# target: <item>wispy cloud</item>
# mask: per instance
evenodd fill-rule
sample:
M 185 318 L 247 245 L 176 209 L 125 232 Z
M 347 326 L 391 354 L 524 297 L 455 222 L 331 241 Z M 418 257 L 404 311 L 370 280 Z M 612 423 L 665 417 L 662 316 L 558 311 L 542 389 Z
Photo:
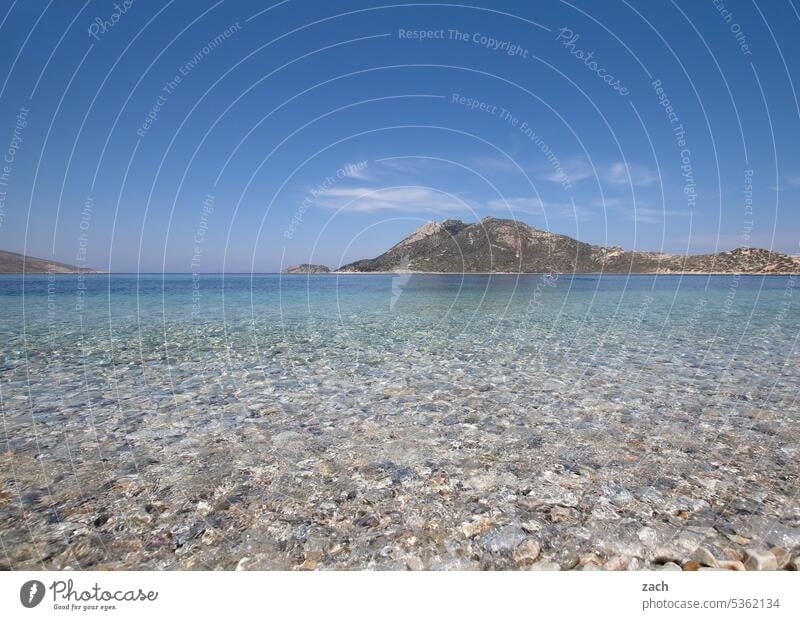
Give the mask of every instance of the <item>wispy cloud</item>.
M 632 184 L 636 186 L 647 186 L 656 182 L 659 178 L 657 172 L 647 166 L 630 162 L 626 163 L 621 161 L 603 164 L 597 164 L 594 169 L 584 157 L 572 157 L 562 161 L 559 169 L 548 168 L 545 173 L 545 178 L 552 183 L 561 184 L 565 178 L 573 185 L 592 178 L 597 178 L 613 186 L 622 186 Z
M 479 157 L 474 159 L 470 162 L 471 166 L 479 170 L 515 173 L 519 174 L 521 169 L 524 171 L 526 167 L 523 163 L 516 160 L 505 157 Z
M 525 214 L 560 219 L 573 219 L 577 217 L 583 219 L 594 217 L 596 213 L 591 208 L 567 202 L 543 202 L 537 197 L 514 197 L 512 198 L 494 199 L 486 203 L 486 208 L 490 210 L 504 212 L 511 216 L 515 214 Z
M 648 202 L 638 201 L 635 207 L 628 200 L 612 197 L 607 197 L 603 200 L 597 200 L 591 204 L 601 210 L 606 210 L 623 214 L 632 220 L 642 223 L 663 223 L 665 219 L 669 220 L 673 218 L 690 218 L 691 212 L 687 210 L 656 208 L 648 206 Z
M 554 183 L 562 184 L 565 178 L 573 185 L 594 176 L 595 174 L 588 162 L 583 157 L 573 157 L 560 162 L 560 168 L 554 170 L 552 166 L 548 166 L 548 171 L 544 178 Z
M 635 209 L 630 209 L 628 215 L 637 222 L 644 223 L 660 224 L 674 218 L 688 218 L 692 214 L 688 211 L 668 209 L 662 209 L 643 207 L 638 207 Z
M 364 161 L 360 162 L 349 162 L 340 168 L 345 171 L 344 178 L 347 178 L 361 180 L 371 180 L 372 178 L 368 171 L 368 162 Z
M 604 175 L 604 180 L 608 183 L 614 185 L 622 185 L 647 186 L 656 182 L 659 178 L 657 173 L 646 166 L 637 164 L 621 162 L 615 162 L 606 168 Z
M 422 213 L 448 213 L 469 211 L 471 207 L 468 203 L 457 197 L 425 187 L 413 186 L 402 186 L 379 189 L 364 187 L 334 187 L 321 191 L 316 202 L 319 206 L 353 212 L 392 211 Z
M 537 215 L 543 215 L 542 201 L 535 197 L 510 197 L 501 199 L 494 199 L 487 202 L 486 208 L 493 211 L 505 212 L 510 214 L 517 213 L 523 213 Z
M 409 177 L 434 173 L 445 168 L 452 168 L 452 164 L 445 162 L 433 157 L 413 156 L 385 158 L 376 160 L 374 170 L 379 177 L 384 178 L 390 177 L 394 178 L 398 175 L 407 180 Z

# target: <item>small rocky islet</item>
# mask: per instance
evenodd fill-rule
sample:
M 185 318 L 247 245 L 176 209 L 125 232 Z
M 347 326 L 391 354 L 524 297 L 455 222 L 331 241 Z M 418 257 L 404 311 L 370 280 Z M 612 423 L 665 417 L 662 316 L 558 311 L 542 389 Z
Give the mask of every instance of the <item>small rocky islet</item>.
M 330 273 L 330 269 L 325 265 L 303 263 L 296 265 L 284 269 L 281 273 L 286 274 L 323 274 Z
M 558 311 L 559 304 L 544 304 L 532 321 L 528 303 L 487 302 L 476 316 L 473 300 L 438 311 L 429 297 L 408 288 L 391 312 L 348 302 L 302 315 L 306 296 L 299 297 L 296 311 L 254 322 L 249 307 L 195 324 L 162 312 L 160 302 L 137 323 L 126 317 L 82 333 L 74 323 L 49 330 L 32 315 L 25 335 L 12 335 L 5 346 L 0 373 L 3 401 L 4 444 L 0 459 L 0 564 L 6 569 L 263 569 L 758 570 L 797 569 L 800 555 L 797 396 L 798 352 L 778 344 L 796 336 L 798 317 L 788 312 L 778 324 L 771 313 L 752 317 L 745 331 L 736 310 L 728 319 L 711 301 L 702 307 L 702 317 L 714 317 L 719 329 L 711 340 L 705 318 L 650 301 L 646 320 L 635 303 L 609 321 L 614 305 Z

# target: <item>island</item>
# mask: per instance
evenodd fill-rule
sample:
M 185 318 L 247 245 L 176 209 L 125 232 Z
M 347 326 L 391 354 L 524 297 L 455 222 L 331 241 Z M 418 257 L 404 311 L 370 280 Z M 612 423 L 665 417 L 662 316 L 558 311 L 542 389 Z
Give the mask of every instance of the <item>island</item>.
M 329 268 L 323 265 L 302 263 L 288 268 L 282 271 L 283 274 L 323 274 L 332 272 Z
M 800 258 L 760 248 L 742 247 L 710 254 L 682 255 L 651 251 L 635 251 L 616 246 L 592 245 L 564 235 L 538 229 L 517 220 L 487 217 L 469 224 L 455 218 L 440 222 L 429 221 L 377 258 L 356 261 L 340 267 L 337 272 L 356 273 L 405 271 L 439 273 L 581 273 L 648 274 L 691 273 L 704 274 L 785 274 L 800 273 Z

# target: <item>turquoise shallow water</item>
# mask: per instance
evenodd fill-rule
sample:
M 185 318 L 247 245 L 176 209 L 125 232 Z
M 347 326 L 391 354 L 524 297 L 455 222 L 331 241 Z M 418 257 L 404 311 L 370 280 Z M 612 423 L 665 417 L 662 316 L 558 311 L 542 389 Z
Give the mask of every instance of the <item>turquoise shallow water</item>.
M 795 278 L 771 276 L 421 275 L 186 275 L 0 276 L 0 391 L 4 434 L 0 534 L 9 567 L 234 567 L 247 556 L 250 568 L 353 567 L 509 568 L 517 565 L 509 546 L 533 537 L 541 547 L 541 561 L 567 569 L 576 555 L 589 553 L 633 568 L 648 566 L 666 546 L 680 559 L 701 543 L 722 556 L 738 545 L 800 545 L 800 510 L 797 496 L 800 299 Z
M 639 348 L 647 342 L 656 356 L 686 345 L 688 357 L 728 356 L 739 364 L 758 364 L 760 358 L 789 361 L 794 354 L 800 318 L 794 277 L 698 276 L 494 275 L 312 275 L 121 275 L 0 277 L 0 324 L 7 340 L 6 363 L 20 364 L 19 354 L 46 355 L 49 349 L 89 343 L 93 351 L 113 355 L 111 347 L 120 338 L 124 349 L 138 338 L 140 355 L 172 350 L 180 358 L 212 352 L 224 345 L 243 355 L 254 355 L 289 336 L 341 339 L 356 354 L 362 345 L 428 341 L 431 346 L 441 345 L 440 340 L 458 338 L 487 348 L 477 355 L 491 355 L 492 346 L 519 346 L 548 355 L 546 343 L 577 346 L 585 355 L 609 345 Z
M 501 275 L 326 275 L 322 276 L 230 275 L 147 274 L 143 275 L 31 276 L 0 276 L 0 309 L 4 328 L 10 333 L 24 324 L 36 331 L 46 324 L 56 331 L 82 321 L 96 328 L 119 324 L 124 327 L 132 320 L 147 326 L 160 323 L 239 321 L 246 318 L 258 326 L 270 321 L 273 329 L 298 320 L 339 320 L 344 326 L 357 315 L 406 317 L 436 325 L 471 319 L 481 323 L 514 319 L 536 328 L 549 321 L 557 329 L 561 320 L 584 320 L 612 325 L 633 319 L 645 326 L 668 318 L 679 323 L 689 317 L 697 326 L 747 329 L 769 324 L 790 329 L 798 323 L 795 296 L 796 276 L 693 276 Z

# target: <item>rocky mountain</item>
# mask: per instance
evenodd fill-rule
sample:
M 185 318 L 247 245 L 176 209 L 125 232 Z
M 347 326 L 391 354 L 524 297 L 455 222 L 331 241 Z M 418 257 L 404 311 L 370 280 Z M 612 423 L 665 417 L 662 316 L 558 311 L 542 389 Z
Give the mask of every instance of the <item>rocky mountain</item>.
M 617 246 L 606 247 L 584 243 L 570 237 L 537 229 L 516 220 L 487 217 L 470 224 L 454 219 L 437 222 L 428 222 L 383 254 L 373 259 L 356 261 L 340 268 L 339 272 L 373 272 L 403 270 L 422 272 L 469 272 L 593 273 L 800 273 L 800 260 L 789 255 L 756 248 L 739 248 L 719 253 L 696 255 L 674 255 L 656 252 L 629 251 Z
M 49 260 L 32 257 L 17 253 L 0 250 L 0 273 L 77 273 L 81 272 L 88 273 L 102 273 L 102 271 L 89 268 L 85 268 Z
M 324 265 L 312 264 L 299 264 L 283 270 L 283 274 L 313 274 L 330 273 L 330 269 Z

